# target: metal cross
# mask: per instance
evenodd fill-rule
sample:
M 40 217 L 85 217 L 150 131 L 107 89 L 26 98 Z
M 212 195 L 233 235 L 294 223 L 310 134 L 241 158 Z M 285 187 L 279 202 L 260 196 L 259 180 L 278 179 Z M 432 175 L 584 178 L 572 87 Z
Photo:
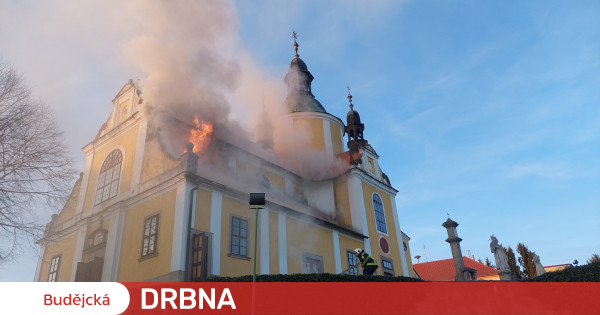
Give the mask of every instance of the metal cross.
M 297 33 L 294 31 L 293 30 L 292 36 L 294 39 L 295 41 L 297 38 Z

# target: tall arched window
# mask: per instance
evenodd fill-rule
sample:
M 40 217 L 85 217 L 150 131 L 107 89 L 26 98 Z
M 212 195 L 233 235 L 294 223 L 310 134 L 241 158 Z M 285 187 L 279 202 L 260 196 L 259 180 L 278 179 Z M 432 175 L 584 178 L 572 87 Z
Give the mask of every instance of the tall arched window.
M 118 192 L 120 177 L 121 166 L 123 158 L 120 150 L 114 150 L 108 155 L 101 168 L 98 176 L 97 189 L 95 197 L 95 205 L 96 205 L 109 199 L 116 196 Z
M 376 227 L 379 232 L 388 234 L 387 233 L 387 229 L 383 206 L 382 201 L 378 194 L 373 194 L 373 205 L 376 223 Z
M 261 174 L 260 180 L 260 184 L 264 187 L 268 189 L 271 189 L 272 185 L 271 186 L 271 182 L 268 177 L 263 174 Z

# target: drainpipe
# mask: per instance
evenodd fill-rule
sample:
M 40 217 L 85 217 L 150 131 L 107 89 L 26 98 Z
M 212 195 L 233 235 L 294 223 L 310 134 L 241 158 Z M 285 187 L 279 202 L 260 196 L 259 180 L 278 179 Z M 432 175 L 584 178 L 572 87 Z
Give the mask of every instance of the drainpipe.
M 195 193 L 199 187 L 198 181 L 195 177 L 193 180 L 195 185 L 190 191 L 190 202 L 188 212 L 187 237 L 186 250 L 186 257 L 184 277 L 185 281 L 191 281 L 191 247 L 193 234 L 192 233 L 192 219 L 194 211 Z M 185 160 L 186 158 L 185 172 L 184 176 L 187 178 L 189 173 L 190 174 L 196 175 L 197 169 L 197 162 L 198 158 L 193 152 L 193 144 L 189 142 L 186 146 Z
M 192 236 L 193 238 L 192 229 L 192 218 L 194 211 L 195 193 L 199 187 L 197 183 L 190 191 L 190 203 L 188 211 L 187 239 L 186 250 L 186 257 L 185 281 L 191 281 L 191 252 L 192 250 L 190 244 L 192 244 Z

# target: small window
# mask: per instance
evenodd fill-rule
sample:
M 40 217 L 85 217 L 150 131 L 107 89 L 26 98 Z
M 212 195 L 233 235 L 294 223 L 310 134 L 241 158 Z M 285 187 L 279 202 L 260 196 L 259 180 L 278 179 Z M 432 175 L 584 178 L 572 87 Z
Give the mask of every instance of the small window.
M 303 253 L 303 271 L 305 274 L 322 273 L 323 273 L 323 260 L 322 256 L 312 254 L 308 253 Z
M 146 218 L 144 221 L 143 238 L 142 245 L 141 258 L 147 257 L 153 255 L 157 253 L 157 237 L 159 225 L 159 214 Z
M 394 277 L 394 270 L 392 260 L 385 258 L 382 257 L 382 272 L 384 276 Z
M 350 275 L 358 275 L 357 259 L 357 258 L 354 251 L 347 250 L 348 268 L 349 268 L 347 273 Z M 356 267 L 351 267 L 351 266 L 355 266 Z
M 230 253 L 233 255 L 248 257 L 248 222 L 247 220 L 232 216 L 231 219 L 230 245 Z
M 114 150 L 108 155 L 101 168 L 98 177 L 97 184 L 97 188 L 94 205 L 99 204 L 117 195 L 119 186 L 121 166 L 122 162 L 122 154 L 120 150 Z
M 381 199 L 378 194 L 374 194 L 373 197 L 373 206 L 375 215 L 376 225 L 377 231 L 383 233 L 387 234 L 387 229 L 384 211 L 383 204 Z
M 50 263 L 50 266 L 48 278 L 48 282 L 56 282 L 60 265 L 61 255 L 58 255 L 53 257 Z

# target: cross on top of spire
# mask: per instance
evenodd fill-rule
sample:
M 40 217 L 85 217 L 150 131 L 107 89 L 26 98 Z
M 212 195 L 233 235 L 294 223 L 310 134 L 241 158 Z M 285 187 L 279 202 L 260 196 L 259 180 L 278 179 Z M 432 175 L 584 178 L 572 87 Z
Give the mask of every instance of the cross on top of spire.
M 349 106 L 351 110 L 353 110 L 352 97 L 352 95 L 351 95 L 349 86 L 347 86 L 348 91 L 348 95 L 347 97 L 349 101 Z
M 293 30 L 292 37 L 294 40 L 294 44 L 293 46 L 295 50 L 295 58 L 297 58 L 299 57 L 298 53 L 298 49 L 299 45 L 296 40 L 297 40 L 298 34 L 294 31 Z

